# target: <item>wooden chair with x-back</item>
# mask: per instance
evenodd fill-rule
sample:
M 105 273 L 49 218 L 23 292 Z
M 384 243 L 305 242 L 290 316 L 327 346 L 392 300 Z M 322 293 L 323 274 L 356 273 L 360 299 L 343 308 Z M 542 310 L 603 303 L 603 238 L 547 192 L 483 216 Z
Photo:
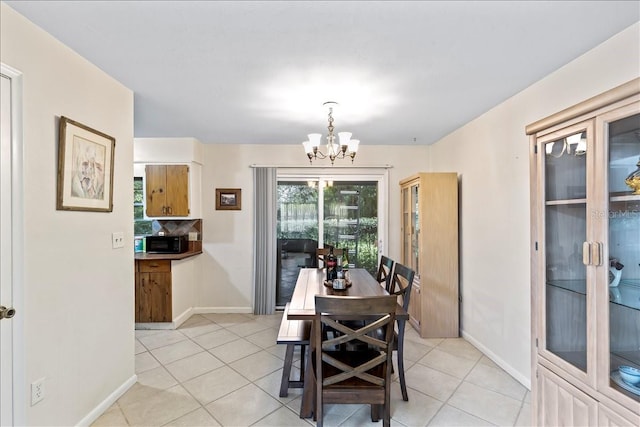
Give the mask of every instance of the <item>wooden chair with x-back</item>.
M 371 297 L 321 296 L 315 295 L 316 314 L 314 319 L 313 350 L 314 376 L 316 388 L 316 395 L 314 417 L 319 427 L 323 425 L 323 404 L 371 404 L 371 420 L 376 422 L 382 417 L 384 426 L 390 426 L 390 403 L 391 359 L 394 323 L 397 304 L 397 296 L 387 295 Z M 332 338 L 323 336 L 322 331 L 325 326 L 337 330 L 340 334 Z M 352 329 L 346 321 L 367 319 L 367 323 L 363 326 Z M 374 337 L 376 329 L 386 331 L 383 337 Z

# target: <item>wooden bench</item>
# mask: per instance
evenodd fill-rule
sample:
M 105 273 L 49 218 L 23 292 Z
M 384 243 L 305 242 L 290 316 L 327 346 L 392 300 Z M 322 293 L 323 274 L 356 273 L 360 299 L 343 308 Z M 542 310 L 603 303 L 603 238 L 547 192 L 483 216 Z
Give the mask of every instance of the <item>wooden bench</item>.
M 289 304 L 287 304 L 284 311 L 277 339 L 277 344 L 287 344 L 279 397 L 287 397 L 289 388 L 303 388 L 304 384 L 305 357 L 306 349 L 310 342 L 311 321 L 305 320 L 287 320 Z M 294 350 L 296 345 L 300 346 L 301 354 L 300 373 L 298 381 L 290 378 L 293 361 Z

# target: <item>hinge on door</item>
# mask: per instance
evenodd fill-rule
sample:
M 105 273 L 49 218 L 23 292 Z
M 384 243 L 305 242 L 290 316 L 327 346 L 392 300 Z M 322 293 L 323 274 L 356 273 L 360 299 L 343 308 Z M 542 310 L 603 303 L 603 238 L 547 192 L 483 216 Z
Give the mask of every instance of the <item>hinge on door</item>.
M 538 146 L 536 145 L 534 145 L 534 154 L 537 154 L 538 152 Z
M 538 338 L 535 339 L 536 348 L 538 348 Z
M 538 251 L 538 243 L 536 240 L 535 245 L 535 250 Z

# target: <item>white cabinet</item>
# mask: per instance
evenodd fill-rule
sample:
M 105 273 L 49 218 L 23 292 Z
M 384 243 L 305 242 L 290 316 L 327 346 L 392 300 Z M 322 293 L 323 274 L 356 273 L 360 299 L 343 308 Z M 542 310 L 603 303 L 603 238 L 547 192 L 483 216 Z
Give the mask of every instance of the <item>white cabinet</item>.
M 605 418 L 615 425 L 615 413 L 632 425 L 640 425 L 640 388 L 635 391 L 619 379 L 618 369 L 620 365 L 640 366 L 640 194 L 624 181 L 637 170 L 640 157 L 640 78 L 528 126 L 527 133 L 531 135 L 532 233 L 532 287 L 533 371 L 537 377 L 534 386 L 534 425 L 597 425 Z

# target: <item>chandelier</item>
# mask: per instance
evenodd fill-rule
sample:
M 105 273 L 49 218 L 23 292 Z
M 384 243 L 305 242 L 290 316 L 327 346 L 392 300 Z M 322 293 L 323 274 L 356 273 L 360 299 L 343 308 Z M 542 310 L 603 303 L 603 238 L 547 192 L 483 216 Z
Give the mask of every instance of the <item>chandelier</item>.
M 333 165 L 335 159 L 351 158 L 352 164 L 356 155 L 358 147 L 360 141 L 355 139 L 351 139 L 352 132 L 338 132 L 339 141 L 339 145 L 334 134 L 333 117 L 333 107 L 338 105 L 335 101 L 324 102 L 322 105 L 328 107 L 329 111 L 328 116 L 328 131 L 326 149 L 326 154 L 320 151 L 320 143 L 322 135 L 318 133 L 307 134 L 308 140 L 302 143 L 311 164 L 314 159 L 324 159 L 328 157 Z

